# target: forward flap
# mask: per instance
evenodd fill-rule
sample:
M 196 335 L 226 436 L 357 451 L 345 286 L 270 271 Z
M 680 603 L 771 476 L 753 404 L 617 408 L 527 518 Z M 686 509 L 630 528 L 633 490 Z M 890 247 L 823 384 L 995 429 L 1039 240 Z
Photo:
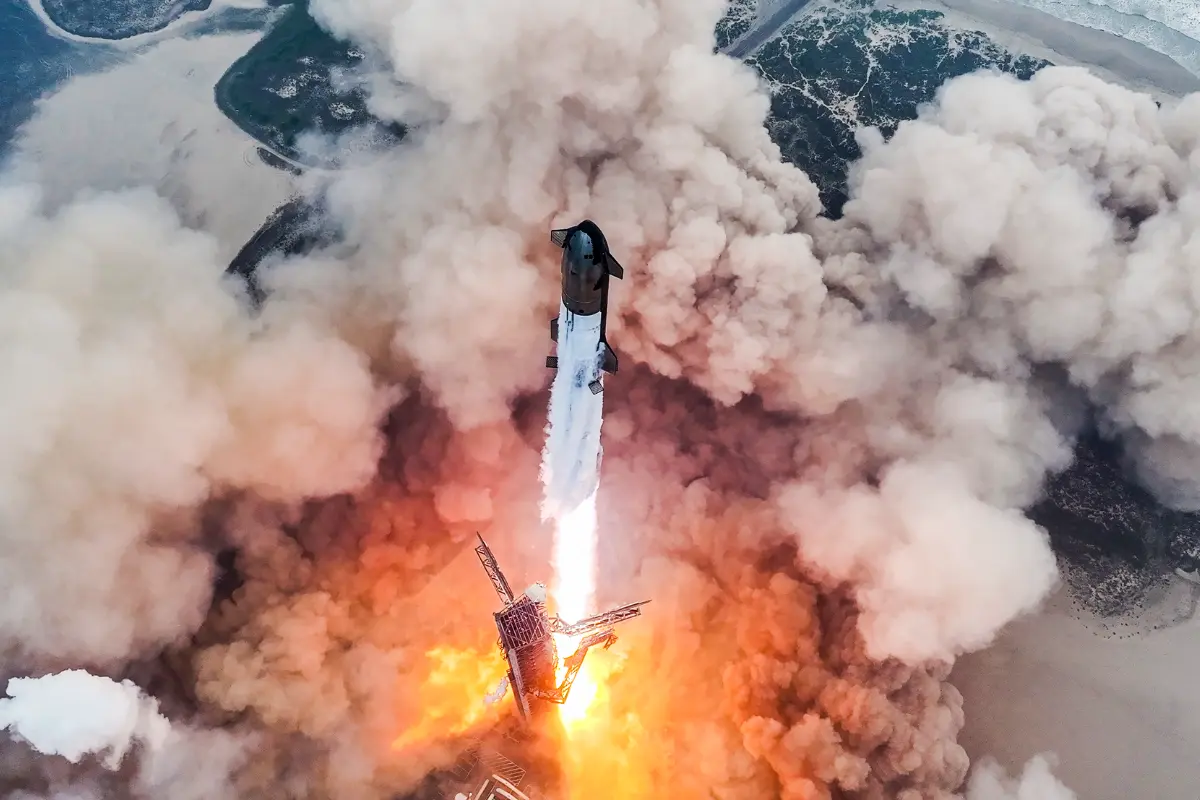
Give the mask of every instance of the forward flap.
M 623 268 L 611 254 L 607 254 L 606 269 L 609 274 L 618 279 L 623 279 Z

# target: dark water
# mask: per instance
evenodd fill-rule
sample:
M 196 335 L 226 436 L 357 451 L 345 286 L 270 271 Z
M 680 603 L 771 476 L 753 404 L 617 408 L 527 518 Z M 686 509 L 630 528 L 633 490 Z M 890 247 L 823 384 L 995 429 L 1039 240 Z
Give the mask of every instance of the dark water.
M 16 128 L 31 115 L 37 98 L 77 73 L 102 66 L 115 60 L 116 54 L 106 47 L 72 43 L 53 37 L 26 3 L 19 0 L 0 0 L 0 154 L 4 151 Z

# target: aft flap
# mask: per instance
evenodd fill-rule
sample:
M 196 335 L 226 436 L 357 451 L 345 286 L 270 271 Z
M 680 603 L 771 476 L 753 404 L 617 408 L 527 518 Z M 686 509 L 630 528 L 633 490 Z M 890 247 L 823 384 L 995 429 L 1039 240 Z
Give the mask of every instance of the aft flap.
M 611 254 L 607 254 L 606 266 L 607 272 L 618 279 L 623 279 L 623 268 Z
M 618 369 L 618 360 L 616 354 L 607 343 L 604 346 L 604 350 L 601 362 L 601 369 L 612 374 L 616 374 Z
M 550 238 L 553 244 L 561 248 L 565 246 L 566 239 L 570 231 L 569 227 L 568 229 L 556 229 L 551 231 Z

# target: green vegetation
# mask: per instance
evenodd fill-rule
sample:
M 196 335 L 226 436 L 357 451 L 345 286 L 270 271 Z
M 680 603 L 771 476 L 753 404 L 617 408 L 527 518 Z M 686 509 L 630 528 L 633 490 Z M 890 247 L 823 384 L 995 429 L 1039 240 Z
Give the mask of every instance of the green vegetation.
M 758 6 L 758 0 L 730 0 L 726 13 L 718 23 L 716 29 L 717 50 L 723 50 L 750 30 L 754 23 Z
M 43 9 L 55 25 L 74 35 L 111 40 L 118 40 L 163 29 L 187 12 L 207 10 L 212 0 L 106 0 L 102 3 L 84 2 L 77 0 L 44 0 Z
M 822 6 L 787 27 L 746 60 L 762 73 L 773 95 L 769 128 L 785 157 L 805 170 L 821 189 L 822 199 L 830 213 L 838 216 L 845 201 L 846 166 L 861 155 L 853 134 L 858 126 L 873 126 L 890 136 L 901 120 L 915 118 L 918 106 L 933 99 L 938 88 L 950 78 L 991 66 L 1026 79 L 1049 62 L 1022 55 L 1015 56 L 977 32 L 965 32 L 945 27 L 942 13 L 875 8 L 871 0 L 845 0 L 837 5 Z
M 331 166 L 331 163 L 318 163 L 301 153 L 296 145 L 303 134 L 311 132 L 336 136 L 355 128 L 370 127 L 383 141 L 399 141 L 404 132 L 399 125 L 384 125 L 367 111 L 364 92 L 358 88 L 334 89 L 334 70 L 350 71 L 362 61 L 364 55 L 352 46 L 335 39 L 317 25 L 303 5 L 290 8 L 259 42 L 223 75 L 215 89 L 216 102 L 222 112 L 255 139 L 293 161 L 311 166 Z
M 1029 516 L 1048 530 L 1062 569 L 1065 583 L 1076 604 L 1103 618 L 1115 618 L 1140 611 L 1150 594 L 1163 586 L 1167 575 L 1177 567 L 1195 572 L 1200 566 L 1200 514 L 1176 511 L 1163 506 L 1144 489 L 1130 480 L 1122 466 L 1123 455 L 1119 446 L 1090 431 L 1083 436 L 1075 448 L 1075 461 L 1068 469 L 1049 478 L 1043 499 L 1029 510 Z

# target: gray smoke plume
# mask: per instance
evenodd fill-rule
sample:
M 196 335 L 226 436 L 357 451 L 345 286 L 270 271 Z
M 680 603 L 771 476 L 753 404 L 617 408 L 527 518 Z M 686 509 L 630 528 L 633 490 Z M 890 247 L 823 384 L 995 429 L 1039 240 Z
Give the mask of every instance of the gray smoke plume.
M 0 615 L 0 638 L 18 665 L 51 660 L 119 666 L 173 645 L 198 721 L 257 732 L 256 759 L 223 758 L 242 798 L 388 798 L 454 756 L 454 736 L 502 713 L 482 700 L 496 684 L 490 589 L 467 546 L 476 529 L 488 537 L 514 581 L 547 580 L 548 534 L 538 523 L 538 457 L 543 427 L 547 325 L 557 303 L 556 254 L 547 232 L 587 216 L 601 223 L 627 273 L 614 295 L 609 338 L 622 356 L 622 375 L 609 382 L 600 508 L 604 599 L 655 598 L 654 611 L 622 633 L 599 707 L 608 742 L 568 769 L 582 797 L 952 797 L 1070 797 L 1038 759 L 1013 783 L 991 764 L 971 775 L 957 738 L 964 712 L 948 671 L 958 654 L 987 645 L 1006 621 L 1034 609 L 1056 580 L 1046 534 L 1022 515 L 1048 473 L 1068 465 L 1071 444 L 1054 408 L 1064 379 L 1086 395 L 1130 446 L 1144 480 L 1178 506 L 1193 505 L 1196 441 L 1187 404 L 1194 336 L 1191 264 L 1199 99 L 1166 106 L 1073 69 L 1047 69 L 1027 83 L 991 74 L 958 78 L 889 140 L 865 131 L 843 220 L 823 219 L 812 181 L 781 159 L 763 124 L 769 106 L 752 70 L 712 52 L 718 0 L 521 3 L 313 1 L 313 14 L 388 68 L 368 81 L 374 111 L 416 125 L 401 148 L 358 157 L 333 179 L 308 179 L 326 198 L 354 253 L 297 257 L 263 275 L 271 298 L 256 316 L 221 274 L 221 239 L 182 226 L 170 204 L 143 191 L 40 202 L 23 187 L 0 193 L 0 383 L 0 503 L 10 601 Z M 218 547 L 235 547 L 242 585 L 207 614 Z M 48 792 L 47 767 L 20 761 L 14 790 Z

